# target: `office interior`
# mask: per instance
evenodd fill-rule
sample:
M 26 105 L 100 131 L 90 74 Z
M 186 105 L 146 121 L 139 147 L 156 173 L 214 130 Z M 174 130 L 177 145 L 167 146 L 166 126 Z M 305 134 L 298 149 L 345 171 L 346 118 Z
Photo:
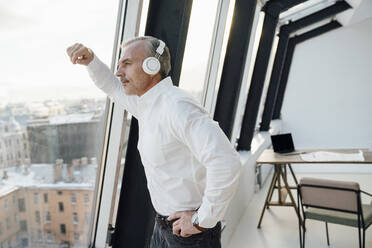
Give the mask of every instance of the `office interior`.
M 264 150 L 272 148 L 270 135 L 292 133 L 295 149 L 359 149 L 372 153 L 372 1 L 368 0 L 145 0 L 117 0 L 110 4 L 110 18 L 95 20 L 87 18 L 87 27 L 71 32 L 97 48 L 97 53 L 114 72 L 121 54 L 120 43 L 138 35 L 149 35 L 162 39 L 170 49 L 173 83 L 193 95 L 218 123 L 240 155 L 243 166 L 239 186 L 223 221 L 222 248 L 255 248 L 300 247 L 297 216 L 293 208 L 271 207 L 266 211 L 260 229 L 257 225 L 274 170 L 271 164 L 255 164 Z M 88 83 L 70 94 L 82 93 L 67 103 L 57 99 L 61 91 L 56 88 L 42 93 L 43 101 L 36 106 L 37 99 L 24 103 L 20 100 L 5 100 L 8 94 L 18 94 L 15 89 L 7 90 L 0 105 L 0 235 L 0 248 L 21 247 L 148 247 L 154 225 L 154 212 L 147 188 L 145 174 L 137 148 L 138 122 L 124 109 L 102 93 L 90 92 L 94 85 L 84 70 L 82 78 Z M 311 177 L 358 182 L 363 190 L 372 192 L 372 164 L 308 164 L 292 165 L 297 178 Z M 327 245 L 324 223 L 309 220 L 305 247 L 358 247 L 358 229 L 329 223 L 330 246 Z M 100 43 L 97 38 L 100 33 L 84 38 L 84 29 L 101 30 L 110 38 Z M 372 247 L 372 231 L 367 228 L 365 247 Z M 72 10 L 71 19 L 78 24 L 78 10 Z M 372 204 L 372 197 L 362 197 L 363 204 Z M 9 57 L 9 68 L 20 63 Z M 59 55 L 55 58 L 69 64 L 68 58 Z M 14 32 L 10 23 L 8 28 L 1 28 L 8 32 Z M 27 91 L 23 91 L 20 98 L 26 98 Z M 28 11 L 20 8 L 20 16 Z M 99 16 L 100 10 L 90 11 Z M 31 45 L 39 41 L 29 41 Z M 22 48 L 18 57 L 22 58 Z M 59 6 L 52 10 L 58 12 Z

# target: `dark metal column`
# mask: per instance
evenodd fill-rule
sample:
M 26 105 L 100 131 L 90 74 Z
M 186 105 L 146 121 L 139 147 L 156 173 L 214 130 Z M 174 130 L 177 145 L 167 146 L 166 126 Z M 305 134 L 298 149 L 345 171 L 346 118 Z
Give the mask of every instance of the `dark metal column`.
M 279 4 L 272 4 L 270 5 L 266 5 L 264 9 L 265 13 L 263 28 L 253 72 L 251 83 L 247 99 L 240 136 L 238 143 L 238 150 L 251 150 L 251 141 L 254 134 L 256 121 L 261 97 L 268 65 L 272 46 L 279 14 L 280 14 L 281 8 Z
M 290 34 L 303 28 L 318 22 L 326 19 L 342 12 L 352 7 L 345 1 L 339 1 L 334 4 L 326 8 L 297 20 L 286 25 L 283 25 L 281 29 L 282 30 Z
M 291 38 L 288 43 L 287 52 L 285 56 L 285 59 L 282 72 L 280 79 L 276 100 L 274 108 L 273 117 L 272 119 L 279 119 L 280 117 L 280 111 L 282 104 L 283 99 L 285 90 L 290 68 L 291 66 L 293 56 L 296 43 L 295 38 Z
M 282 106 L 290 69 L 295 48 L 297 44 L 305 41 L 314 37 L 321 35 L 334 29 L 338 28 L 342 26 L 339 22 L 335 21 L 331 21 L 331 22 L 322 26 L 295 37 L 291 38 L 288 45 L 286 57 L 279 88 L 274 110 L 273 119 L 280 119 L 280 115 Z
M 289 40 L 289 33 L 281 31 L 279 35 L 279 41 L 276 53 L 272 72 L 271 76 L 268 90 L 265 102 L 262 120 L 260 127 L 260 131 L 268 131 L 270 127 L 270 124 L 274 110 L 274 104 L 276 100 L 277 92 L 279 87 L 279 83 L 281 76 L 283 68 Z
M 171 70 L 170 74 L 174 85 L 178 86 L 182 65 L 187 35 L 192 4 L 193 0 L 179 0 L 175 1 L 169 0 L 150 0 L 149 9 L 146 27 L 145 34 L 156 37 L 164 41 L 167 45 L 170 51 L 171 57 Z
M 115 229 L 115 234 L 112 241 L 112 247 L 148 247 L 149 242 L 151 237 L 154 223 L 154 212 L 147 187 L 147 183 L 143 167 L 137 147 L 138 137 L 138 123 L 136 119 L 132 118 L 125 163 L 124 173 L 121 190 Z M 149 7 L 146 30 L 146 35 L 150 35 L 161 39 L 170 47 L 172 67 L 172 78 L 175 85 L 178 85 L 182 63 L 192 3 L 192 0 L 151 0 Z
M 229 37 L 223 68 L 216 104 L 214 115 L 214 120 L 216 120 L 228 138 L 231 138 L 231 134 L 232 130 L 242 82 L 246 58 L 250 39 L 251 32 L 257 1 L 255 0 L 236 0 L 235 5 L 232 24 Z

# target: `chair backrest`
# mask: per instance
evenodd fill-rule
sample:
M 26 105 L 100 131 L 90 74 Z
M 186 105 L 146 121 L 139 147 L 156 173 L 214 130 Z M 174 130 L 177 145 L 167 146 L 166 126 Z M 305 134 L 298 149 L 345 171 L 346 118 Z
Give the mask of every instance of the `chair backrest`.
M 330 180 L 313 178 L 302 178 L 299 185 L 300 193 L 302 200 L 302 204 L 324 208 L 336 209 L 341 211 L 358 212 L 358 200 L 360 187 L 358 183 L 354 182 Z

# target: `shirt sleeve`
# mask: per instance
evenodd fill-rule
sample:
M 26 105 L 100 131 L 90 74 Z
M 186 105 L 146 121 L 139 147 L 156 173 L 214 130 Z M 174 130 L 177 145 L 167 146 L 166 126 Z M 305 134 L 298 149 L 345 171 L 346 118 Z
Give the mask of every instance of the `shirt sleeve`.
M 95 54 L 93 60 L 88 64 L 87 68 L 89 75 L 97 87 L 103 91 L 114 100 L 114 102 L 119 104 L 123 106 L 126 110 L 136 117 L 138 117 L 138 113 L 137 109 L 138 103 L 138 96 L 130 96 L 125 94 L 124 89 L 120 81 L 105 64 L 101 61 L 99 59 Z
M 199 226 L 206 228 L 211 228 L 215 226 L 218 221 L 222 220 L 236 190 L 242 168 L 239 155 L 233 147 L 219 126 L 218 123 L 210 118 L 208 112 L 195 102 L 189 101 L 182 101 L 175 104 L 175 117 L 171 121 L 171 129 L 175 136 L 185 143 L 197 160 L 203 164 L 206 168 L 206 186 L 201 206 L 198 211 Z

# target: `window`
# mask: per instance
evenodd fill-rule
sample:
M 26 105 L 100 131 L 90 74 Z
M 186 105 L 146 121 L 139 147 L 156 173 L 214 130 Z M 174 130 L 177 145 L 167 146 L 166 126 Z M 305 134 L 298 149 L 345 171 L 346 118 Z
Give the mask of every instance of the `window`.
M 42 234 L 41 230 L 38 230 L 38 240 L 41 241 L 43 240 Z
M 73 192 L 71 195 L 71 203 L 72 205 L 76 205 L 76 196 Z
M 89 203 L 89 195 L 88 194 L 84 194 L 84 201 L 87 206 Z
M 24 198 L 20 198 L 19 200 L 18 198 L 18 206 L 19 212 L 25 212 L 26 210 L 25 204 L 25 200 Z
M 27 232 L 27 221 L 25 220 L 20 220 L 20 230 L 23 232 Z
M 4 209 L 7 210 L 8 210 L 9 204 L 8 203 L 8 199 L 5 199 L 4 202 Z
M 87 211 L 85 214 L 85 223 L 88 224 L 89 224 L 90 220 L 90 215 Z
M 35 221 L 38 223 L 40 223 L 40 211 L 36 210 L 38 211 L 35 211 Z
M 12 244 L 11 239 L 8 239 L 8 248 L 12 248 Z
M 78 224 L 78 215 L 75 211 L 73 214 L 73 224 Z
M 18 223 L 18 214 L 15 214 L 14 217 L 14 221 L 17 225 Z
M 75 241 L 79 241 L 80 236 L 78 232 L 74 232 L 74 239 Z
M 47 231 L 47 240 L 48 242 L 52 242 L 52 236 L 51 231 Z
M 56 247 L 65 240 L 71 245 L 74 241 L 74 230 L 69 233 L 73 212 L 79 213 L 79 221 L 84 222 L 83 217 L 84 212 L 96 212 L 92 203 L 95 198 L 96 176 L 100 177 L 100 160 L 95 164 L 89 163 L 66 170 L 72 160 L 84 157 L 91 158 L 100 156 L 106 128 L 104 127 L 107 96 L 93 84 L 84 68 L 70 64 L 65 48 L 76 41 L 91 47 L 104 63 L 110 65 L 113 52 L 113 42 L 121 37 L 115 37 L 119 0 L 107 1 L 92 0 L 88 6 L 84 0 L 50 1 L 39 1 L 35 4 L 31 1 L 21 0 L 0 4 L 0 9 L 6 8 L 7 15 L 1 15 L 6 23 L 14 24 L 18 27 L 4 29 L 1 33 L 0 60 L 0 69 L 6 62 L 6 70 L 0 70 L 1 98 L 0 115 L 5 124 L 4 128 L 6 132 L 0 132 L 1 154 L 6 162 L 0 165 L 11 170 L 8 174 L 7 186 L 20 188 L 10 193 L 7 202 L 0 201 L 2 232 L 0 243 L 4 240 L 4 246 L 8 248 L 8 236 L 12 237 L 12 246 L 47 247 L 52 246 Z M 78 230 L 82 238 L 79 246 L 89 247 L 90 238 L 88 238 L 89 226 L 84 225 Z M 13 132 L 12 128 L 5 127 L 9 120 L 17 121 L 22 132 Z M 71 10 L 73 4 L 76 8 L 74 14 L 76 20 L 71 19 L 67 20 L 64 13 Z M 51 54 L 58 54 L 57 64 L 52 66 L 47 61 Z M 65 225 L 66 237 L 62 237 L 58 228 L 62 221 Z M 20 224 L 28 233 L 22 232 L 17 243 L 14 234 L 21 229 Z M 100 23 L 93 31 L 89 20 L 93 19 Z M 84 205 L 83 194 L 77 192 L 88 193 L 90 202 Z M 28 58 L 37 58 L 41 61 L 34 63 L 25 63 Z M 27 65 L 28 70 L 21 73 L 13 73 Z M 61 172 L 56 164 L 57 158 L 62 160 Z M 17 55 L 7 53 L 10 47 L 17 51 Z M 28 174 L 24 173 L 23 164 L 27 165 Z M 86 11 L 80 13 L 76 10 L 84 7 Z M 70 204 L 74 204 L 74 211 L 69 211 Z M 21 239 L 28 236 L 28 245 Z M 15 212 L 20 220 L 15 224 Z M 11 227 L 11 233 L 7 234 L 7 226 Z M 43 243 L 32 243 L 39 238 Z M 64 203 L 68 204 L 65 216 Z M 24 179 L 34 182 L 24 184 Z M 69 201 L 71 191 L 75 193 Z M 93 37 L 98 31 L 99 37 Z M 10 84 L 1 84 L 10 80 Z M 7 144 L 6 153 L 4 140 Z M 50 220 L 53 213 L 53 222 Z
M 63 202 L 59 202 L 58 205 L 59 207 L 59 211 L 61 212 L 65 211 L 64 210 Z
M 213 34 L 218 6 L 219 1 L 211 0 L 205 0 L 201 1 L 193 1 L 186 43 L 181 73 L 180 78 L 179 87 L 187 91 L 195 97 L 200 102 L 202 102 L 203 93 L 206 74 L 208 70 L 208 66 Z M 208 9 L 208 15 L 204 14 L 206 9 Z M 204 20 L 201 23 L 200 20 Z M 201 40 L 200 37 L 204 37 Z
M 38 204 L 39 194 L 38 193 L 34 193 L 34 204 Z
M 28 247 L 28 238 L 22 238 L 21 241 L 22 247 Z
M 0 221 L 0 235 L 2 235 L 3 231 L 2 223 Z
M 11 229 L 11 226 L 9 217 L 7 217 L 6 220 L 6 227 L 8 231 Z
M 51 221 L 51 216 L 49 211 L 47 211 L 46 214 L 46 223 L 50 223 Z
M 61 234 L 66 234 L 66 225 L 65 224 L 61 224 L 60 227 Z

